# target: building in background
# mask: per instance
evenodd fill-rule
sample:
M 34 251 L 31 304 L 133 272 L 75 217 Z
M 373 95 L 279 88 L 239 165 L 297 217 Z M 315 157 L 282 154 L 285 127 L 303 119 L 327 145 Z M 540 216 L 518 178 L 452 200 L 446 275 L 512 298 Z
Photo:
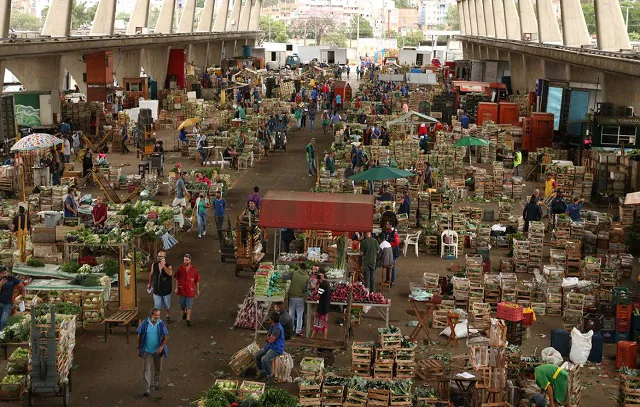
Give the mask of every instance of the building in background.
M 419 22 L 422 29 L 436 29 L 438 26 L 446 24 L 446 19 L 447 9 L 451 6 L 456 6 L 456 0 L 422 0 L 419 15 Z
M 36 0 L 12 0 L 11 5 L 11 10 L 12 12 L 29 14 L 37 17 L 37 4 Z

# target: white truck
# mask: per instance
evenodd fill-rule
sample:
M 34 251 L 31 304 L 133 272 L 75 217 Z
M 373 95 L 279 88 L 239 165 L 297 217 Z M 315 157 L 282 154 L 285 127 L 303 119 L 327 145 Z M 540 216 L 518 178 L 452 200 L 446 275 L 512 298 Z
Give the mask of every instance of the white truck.
M 348 63 L 347 52 L 347 48 L 335 48 L 328 46 L 297 46 L 297 53 L 300 59 L 301 63 L 306 64 L 310 63 L 315 59 L 316 61 L 328 64 L 338 64 L 343 65 Z

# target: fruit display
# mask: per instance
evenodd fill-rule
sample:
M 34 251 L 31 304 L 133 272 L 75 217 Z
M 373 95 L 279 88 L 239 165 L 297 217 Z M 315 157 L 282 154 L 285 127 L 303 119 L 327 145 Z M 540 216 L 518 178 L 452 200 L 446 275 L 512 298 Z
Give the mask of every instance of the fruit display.
M 389 300 L 384 297 L 381 293 L 370 293 L 369 291 L 362 283 L 358 282 L 353 285 L 353 303 L 376 304 L 388 304 Z M 338 282 L 333 284 L 332 283 L 331 302 L 342 303 L 346 303 L 348 299 L 350 284 Z M 307 298 L 310 301 L 315 301 L 319 300 L 318 290 L 316 287 Z

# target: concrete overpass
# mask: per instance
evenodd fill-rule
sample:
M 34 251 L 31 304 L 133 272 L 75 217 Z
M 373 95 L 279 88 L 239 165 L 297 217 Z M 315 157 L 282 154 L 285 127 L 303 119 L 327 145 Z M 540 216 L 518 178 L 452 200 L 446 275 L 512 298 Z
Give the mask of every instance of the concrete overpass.
M 35 39 L 22 39 L 12 38 L 9 33 L 11 0 L 0 0 L 0 72 L 7 68 L 21 81 L 26 90 L 53 90 L 62 88 L 65 71 L 71 74 L 85 93 L 86 87 L 82 80 L 85 67 L 83 56 L 90 53 L 107 50 L 113 51 L 114 71 L 118 82 L 122 84 L 122 77 L 139 77 L 141 67 L 158 82 L 159 89 L 164 86 L 170 50 L 180 48 L 187 51 L 187 60 L 202 68 L 219 63 L 222 59 L 238 55 L 242 45 L 254 46 L 263 33 L 259 31 L 261 0 L 237 0 L 222 0 L 214 20 L 214 0 L 206 0 L 197 27 L 195 23 L 195 10 L 196 0 L 186 0 L 177 29 L 173 27 L 176 0 L 164 0 L 155 28 L 148 26 L 150 0 L 136 0 L 125 35 L 114 35 L 114 29 L 117 0 L 100 0 L 89 36 L 71 36 L 71 14 L 72 0 L 52 0 L 40 37 Z M 144 33 L 153 30 L 153 35 Z
M 588 31 L 581 5 L 579 0 L 560 0 L 562 30 L 552 8 L 551 0 L 537 0 L 534 7 L 532 0 L 462 0 L 458 3 L 461 35 L 456 38 L 462 41 L 465 59 L 501 61 L 508 61 L 513 90 L 522 93 L 535 89 L 536 79 L 543 79 L 596 84 L 602 92 L 602 99 L 620 106 L 640 107 L 640 67 L 640 54 L 631 46 L 618 0 L 595 0 L 595 15 L 597 40 L 593 41 Z

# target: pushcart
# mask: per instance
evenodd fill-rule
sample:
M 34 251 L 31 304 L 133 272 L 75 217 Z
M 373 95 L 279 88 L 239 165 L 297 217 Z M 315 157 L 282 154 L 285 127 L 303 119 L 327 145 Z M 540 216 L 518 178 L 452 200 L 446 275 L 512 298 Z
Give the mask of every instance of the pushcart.
M 34 304 L 31 308 L 31 360 L 30 385 L 28 391 L 28 403 L 30 407 L 34 405 L 36 395 L 52 394 L 58 397 L 62 397 L 63 405 L 68 407 L 72 385 L 70 369 L 72 362 L 73 348 L 67 350 L 64 362 L 60 363 L 57 353 L 58 345 L 58 332 L 56 324 L 55 305 L 50 305 L 50 321 L 46 330 L 36 324 L 37 320 L 36 308 Z
M 150 170 L 153 171 L 157 171 L 157 175 L 160 177 L 164 176 L 163 175 L 163 154 L 159 153 L 152 153 L 150 157 Z
M 258 269 L 260 262 L 264 256 L 262 242 L 262 229 L 255 224 L 249 223 L 238 215 L 236 224 L 237 226 L 235 235 L 236 251 L 236 269 L 235 273 L 237 277 L 239 272 L 248 269 L 254 272 Z
M 225 262 L 227 260 L 235 260 L 236 259 L 233 230 L 230 221 L 227 217 L 227 229 L 222 233 L 223 239 L 220 244 L 221 262 Z

